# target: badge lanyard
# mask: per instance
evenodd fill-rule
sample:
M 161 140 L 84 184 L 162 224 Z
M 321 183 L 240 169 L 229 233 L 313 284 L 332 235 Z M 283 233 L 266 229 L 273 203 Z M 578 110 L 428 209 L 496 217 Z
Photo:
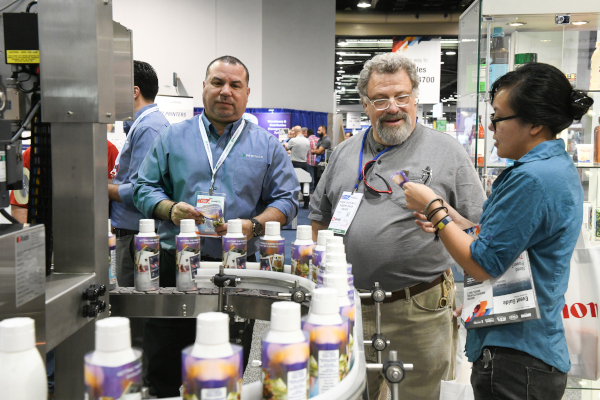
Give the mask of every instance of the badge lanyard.
M 364 136 L 363 137 L 360 154 L 359 156 L 358 175 L 358 179 L 353 191 L 353 193 L 355 193 L 361 180 L 363 179 L 362 172 L 362 168 L 363 154 L 365 142 L 369 132 L 371 128 L 369 127 Z M 377 160 L 379 157 L 396 146 L 390 146 L 385 149 L 376 155 L 373 159 L 373 161 Z
M 211 183 L 209 193 L 211 196 L 213 193 L 213 189 L 215 177 L 218 170 L 223 163 L 227 157 L 233 146 L 241 134 L 243 129 L 245 126 L 245 120 L 242 119 L 242 121 L 240 125 L 235 132 L 221 155 L 215 166 L 213 166 L 213 161 L 212 152 L 209 141 L 202 119 L 201 115 L 198 120 L 199 120 L 199 127 L 202 137 L 209 163 L 212 172 Z
M 150 108 L 145 111 L 137 118 L 136 119 L 129 130 L 129 133 L 132 133 L 137 126 L 142 120 L 143 118 L 152 113 L 160 111 L 159 110 L 158 106 L 157 106 Z M 115 161 L 115 165 L 112 171 L 111 172 L 111 177 L 114 171 L 116 177 L 116 170 L 117 170 L 122 152 L 119 152 L 119 153 Z

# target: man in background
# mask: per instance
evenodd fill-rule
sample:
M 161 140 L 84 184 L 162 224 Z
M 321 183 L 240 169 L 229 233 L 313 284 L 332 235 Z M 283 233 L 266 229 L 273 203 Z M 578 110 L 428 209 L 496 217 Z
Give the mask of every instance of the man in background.
M 319 163 L 325 160 L 325 151 L 331 149 L 331 142 L 327 134 L 327 127 L 324 125 L 320 125 L 317 132 L 320 138 L 316 145 L 316 149 L 310 152 L 316 156 L 315 162 L 317 166 L 317 170 L 315 172 L 315 179 L 316 177 L 315 188 L 317 184 L 322 174 L 322 169 L 318 168 Z
M 170 125 L 154 101 L 159 89 L 158 78 L 152 66 L 147 63 L 135 60 L 134 65 L 134 104 L 135 118 L 133 123 L 129 122 L 124 122 L 124 130 L 127 136 L 115 169 L 116 173 L 112 183 L 108 184 L 108 193 L 110 201 L 110 215 L 111 221 L 117 241 L 116 250 L 116 261 L 117 279 L 119 286 L 129 287 L 134 286 L 134 262 L 135 250 L 134 235 L 138 233 L 139 227 L 139 220 L 144 218 L 143 214 L 137 209 L 133 202 L 133 187 L 137 179 L 137 173 L 140 166 L 154 140 L 163 129 Z
M 312 180 L 310 186 L 310 193 L 314 192 L 315 184 L 315 163 L 316 155 L 311 152 L 316 149 L 319 138 L 314 135 L 314 130 L 310 128 L 307 131 L 307 137 L 310 143 L 310 149 L 307 155 L 307 161 L 308 171 L 311 175 Z
M 294 126 L 294 138 L 287 143 L 284 143 L 284 147 L 291 152 L 290 157 L 294 168 L 299 168 L 308 172 L 307 155 L 310 150 L 310 143 L 303 133 L 303 129 L 298 126 Z M 303 195 L 303 209 L 308 209 L 309 203 L 309 196 Z

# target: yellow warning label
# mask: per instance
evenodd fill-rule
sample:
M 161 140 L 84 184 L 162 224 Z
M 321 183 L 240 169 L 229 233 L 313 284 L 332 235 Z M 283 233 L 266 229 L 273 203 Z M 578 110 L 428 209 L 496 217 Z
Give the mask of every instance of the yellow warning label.
M 39 54 L 39 50 L 9 50 L 6 52 L 7 58 L 7 64 L 39 64 L 40 62 Z

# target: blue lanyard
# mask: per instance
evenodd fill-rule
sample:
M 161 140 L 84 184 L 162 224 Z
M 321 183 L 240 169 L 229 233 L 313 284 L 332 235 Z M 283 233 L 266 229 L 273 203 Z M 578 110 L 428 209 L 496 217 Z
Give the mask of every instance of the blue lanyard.
M 359 157 L 358 174 L 358 179 L 356 185 L 355 183 L 354 191 L 356 191 L 360 182 L 363 178 L 362 173 L 362 168 L 363 154 L 365 142 L 371 128 L 370 126 L 367 131 L 365 133 L 363 137 L 362 142 L 361 149 Z M 373 161 L 376 160 L 382 155 L 396 146 L 390 146 L 383 150 L 374 157 Z

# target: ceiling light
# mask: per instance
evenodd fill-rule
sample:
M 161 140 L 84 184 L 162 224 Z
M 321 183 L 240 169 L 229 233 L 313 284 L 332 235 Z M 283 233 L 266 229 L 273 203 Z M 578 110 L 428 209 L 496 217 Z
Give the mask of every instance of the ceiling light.
M 358 7 L 363 8 L 367 8 L 371 7 L 371 3 L 367 0 L 361 0 L 357 5 Z
M 458 54 L 454 51 L 448 51 L 444 54 L 449 55 L 455 55 Z
M 340 42 L 338 42 L 338 46 L 348 46 L 348 42 L 344 41 Z
M 589 23 L 589 21 L 576 21 L 572 22 L 572 25 L 584 25 Z
M 516 27 L 526 25 L 526 23 L 524 22 L 513 22 L 506 24 L 509 26 Z
M 337 73 L 342 73 L 345 71 L 341 70 L 338 70 Z
M 552 40 L 548 39 L 542 39 L 541 42 L 549 42 Z

